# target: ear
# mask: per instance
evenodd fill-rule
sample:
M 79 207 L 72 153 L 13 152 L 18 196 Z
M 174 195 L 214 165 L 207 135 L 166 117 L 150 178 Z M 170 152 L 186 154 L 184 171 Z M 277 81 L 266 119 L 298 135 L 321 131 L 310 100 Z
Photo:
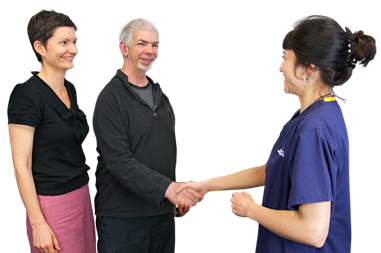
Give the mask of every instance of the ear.
M 120 42 L 119 46 L 120 50 L 124 57 L 128 57 L 129 49 L 123 42 Z
M 41 57 L 45 56 L 46 49 L 45 48 L 40 41 L 36 40 L 33 44 L 33 49 L 34 47 L 35 51 L 41 55 Z
M 308 75 L 309 75 L 314 71 L 316 66 L 313 64 L 309 64 L 308 68 L 307 66 L 306 69 Z

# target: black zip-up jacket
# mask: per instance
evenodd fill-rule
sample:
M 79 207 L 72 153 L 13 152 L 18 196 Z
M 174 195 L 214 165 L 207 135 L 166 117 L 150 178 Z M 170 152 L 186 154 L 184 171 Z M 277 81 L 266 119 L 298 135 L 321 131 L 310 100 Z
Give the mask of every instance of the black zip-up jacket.
M 162 91 L 158 83 L 154 83 L 151 79 L 147 77 L 153 88 L 154 104 L 153 108 L 140 98 L 130 85 L 127 76 L 119 69 L 116 74 L 100 93 L 96 103 L 93 119 L 94 131 L 97 139 L 98 163 L 96 174 L 96 181 L 97 193 L 95 199 L 95 215 L 121 217 L 138 217 L 159 215 L 173 212 L 173 204 L 164 198 L 165 193 L 171 182 L 175 180 L 176 151 L 175 128 L 175 120 L 173 110 L 168 99 Z

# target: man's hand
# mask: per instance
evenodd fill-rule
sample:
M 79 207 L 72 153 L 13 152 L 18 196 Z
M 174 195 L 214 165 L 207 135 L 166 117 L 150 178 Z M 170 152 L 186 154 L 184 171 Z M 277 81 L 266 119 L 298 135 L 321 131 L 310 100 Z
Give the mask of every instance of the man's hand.
M 255 208 L 256 204 L 252 198 L 251 195 L 245 192 L 240 193 L 236 192 L 232 195 L 231 201 L 232 205 L 232 212 L 238 216 L 243 217 L 249 217 Z
M 195 205 L 202 200 L 202 195 L 195 191 L 191 189 L 186 189 L 181 191 L 177 191 L 182 183 L 172 182 L 168 188 L 165 194 L 165 198 L 166 198 L 173 203 L 178 209 L 180 205 L 186 210 Z
M 178 208 L 176 208 L 176 212 L 174 216 L 180 218 L 178 217 L 182 217 L 187 214 L 188 211 L 189 213 L 190 208 L 186 207 L 181 203 L 180 204 Z

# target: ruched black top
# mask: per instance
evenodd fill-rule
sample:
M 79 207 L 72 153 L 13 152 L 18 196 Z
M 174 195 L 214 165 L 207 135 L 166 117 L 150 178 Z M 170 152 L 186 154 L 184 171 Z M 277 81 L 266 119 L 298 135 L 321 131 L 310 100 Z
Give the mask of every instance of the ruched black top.
M 10 97 L 8 108 L 8 123 L 26 125 L 35 127 L 32 161 L 32 170 L 37 192 L 39 195 L 59 195 L 64 194 L 79 188 L 88 183 L 89 179 L 87 172 L 89 168 L 85 162 L 85 156 L 82 148 L 82 144 L 89 131 L 89 127 L 87 123 L 86 116 L 78 107 L 76 93 L 74 86 L 65 79 L 65 86 L 67 90 L 71 104 L 71 108 L 68 108 L 48 85 L 41 79 L 37 76 L 37 72 L 32 72 L 33 76 L 24 83 L 16 85 Z

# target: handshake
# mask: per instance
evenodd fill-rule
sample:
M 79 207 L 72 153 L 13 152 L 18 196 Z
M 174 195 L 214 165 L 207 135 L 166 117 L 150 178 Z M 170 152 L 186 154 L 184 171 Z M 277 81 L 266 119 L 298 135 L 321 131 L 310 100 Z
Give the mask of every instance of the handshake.
M 189 211 L 191 207 L 195 205 L 202 200 L 207 191 L 202 185 L 201 183 L 192 182 L 184 183 L 172 182 L 168 188 L 165 194 L 165 198 L 172 202 L 176 208 L 177 214 L 175 212 L 175 217 L 181 217 L 185 215 Z

